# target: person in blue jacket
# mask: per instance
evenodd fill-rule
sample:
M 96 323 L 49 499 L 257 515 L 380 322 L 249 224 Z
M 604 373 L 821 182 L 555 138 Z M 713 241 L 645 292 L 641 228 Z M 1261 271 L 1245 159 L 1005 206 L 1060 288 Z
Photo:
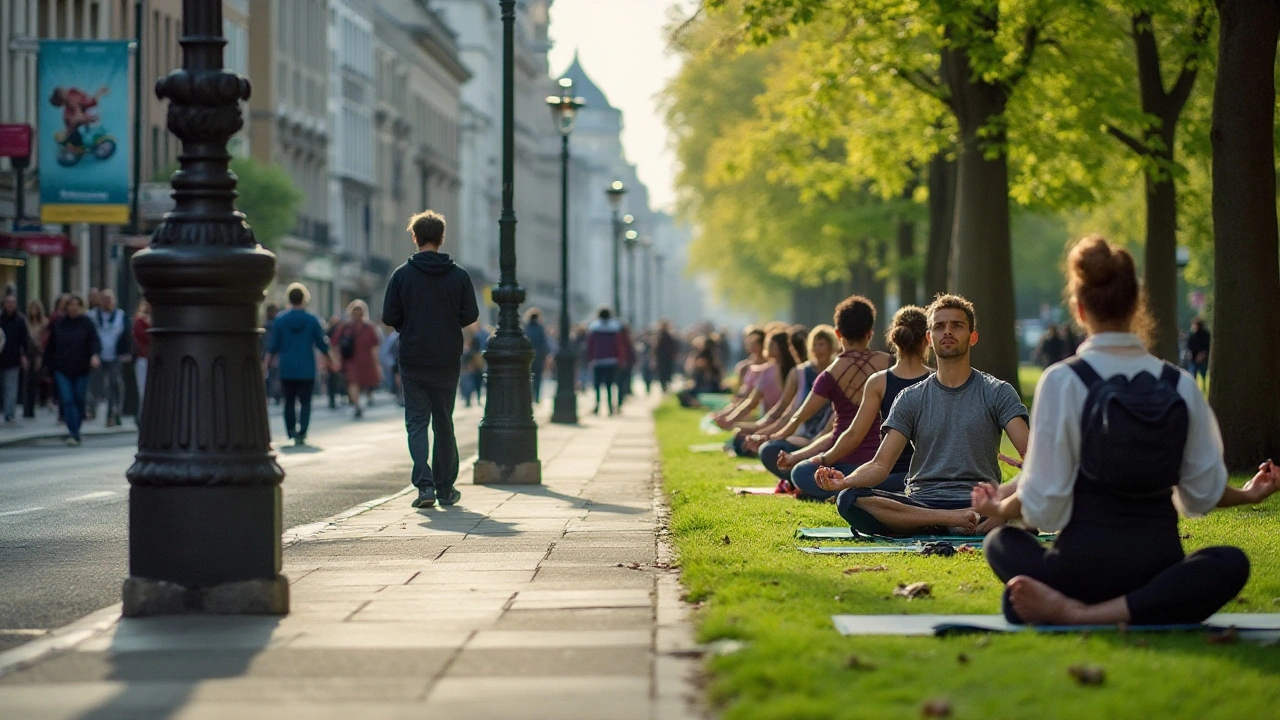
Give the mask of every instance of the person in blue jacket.
M 272 362 L 276 362 L 282 389 L 284 405 L 284 418 L 288 437 L 298 446 L 305 445 L 310 418 L 312 395 L 317 374 L 316 351 L 326 355 L 329 350 L 328 340 L 320 321 L 305 309 L 310 294 L 301 283 L 292 283 L 286 290 L 291 309 L 278 315 L 272 324 L 268 344 L 268 352 L 263 375 Z M 300 414 L 295 408 L 295 402 L 300 404 Z

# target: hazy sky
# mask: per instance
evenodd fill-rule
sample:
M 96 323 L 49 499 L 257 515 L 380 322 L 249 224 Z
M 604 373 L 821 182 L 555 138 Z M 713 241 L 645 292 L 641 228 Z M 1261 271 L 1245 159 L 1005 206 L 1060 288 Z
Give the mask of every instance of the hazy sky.
M 624 112 L 623 142 L 627 158 L 637 165 L 640 178 L 648 186 L 655 209 L 669 209 L 673 202 L 674 158 L 668 147 L 666 129 L 656 98 L 667 80 L 679 67 L 678 59 L 666 53 L 664 29 L 668 25 L 670 9 L 689 7 L 691 0 L 554 0 L 551 10 L 550 32 L 555 45 L 550 54 L 551 71 L 556 77 L 569 66 L 576 50 L 587 73 L 607 96 L 611 104 Z

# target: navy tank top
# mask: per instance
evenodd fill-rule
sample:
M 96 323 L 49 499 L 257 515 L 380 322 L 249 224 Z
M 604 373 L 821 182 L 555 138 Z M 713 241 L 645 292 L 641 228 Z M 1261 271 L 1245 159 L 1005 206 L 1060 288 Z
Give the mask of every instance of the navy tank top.
M 881 423 L 888 416 L 894 401 L 903 390 L 924 380 L 929 377 L 928 373 L 912 379 L 904 379 L 897 376 L 891 371 L 886 373 L 886 386 L 881 405 Z M 905 473 L 909 471 L 911 459 L 914 453 L 913 448 L 909 442 L 892 469 L 891 474 Z

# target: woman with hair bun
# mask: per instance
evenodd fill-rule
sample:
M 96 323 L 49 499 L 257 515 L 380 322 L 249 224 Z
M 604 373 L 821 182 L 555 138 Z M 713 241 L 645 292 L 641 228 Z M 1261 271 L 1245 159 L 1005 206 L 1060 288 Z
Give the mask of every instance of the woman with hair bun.
M 924 362 L 929 351 L 928 320 L 924 310 L 916 306 L 905 306 L 896 312 L 886 333 L 886 339 L 897 361 L 890 367 L 871 375 L 863 389 L 863 400 L 852 423 L 838 438 L 831 448 L 815 457 L 813 461 L 817 467 L 834 466 L 849 474 L 857 467 L 830 463 L 828 458 L 843 458 L 852 454 L 862 443 L 873 427 L 879 432 L 879 428 L 899 394 L 906 388 L 927 379 L 932 371 Z M 913 452 L 909 445 L 901 454 L 888 477 L 877 488 L 903 493 Z M 853 502 L 853 493 L 847 495 L 849 504 Z M 838 498 L 837 503 L 843 514 L 843 505 Z
M 1092 235 L 1078 242 L 1069 253 L 1067 275 L 1071 312 L 1090 335 L 1075 358 L 1049 366 L 1037 386 L 1028 450 L 1020 477 L 998 489 L 980 484 L 973 489 L 973 506 L 980 514 L 1009 519 L 1020 518 L 1042 530 L 1061 531 L 1051 550 L 1043 548 L 1029 532 L 1005 525 L 985 537 L 985 556 L 998 577 L 1006 583 L 1003 599 L 1004 614 L 1012 622 L 1042 624 L 1189 624 L 1202 622 L 1238 594 L 1249 578 L 1249 560 L 1235 547 L 1209 547 L 1184 556 L 1178 532 L 1178 513 L 1197 518 L 1216 508 L 1262 502 L 1278 489 L 1280 469 L 1268 460 L 1241 490 L 1228 485 L 1221 438 L 1215 416 L 1190 376 L 1148 353 L 1143 339 L 1150 326 L 1131 254 Z

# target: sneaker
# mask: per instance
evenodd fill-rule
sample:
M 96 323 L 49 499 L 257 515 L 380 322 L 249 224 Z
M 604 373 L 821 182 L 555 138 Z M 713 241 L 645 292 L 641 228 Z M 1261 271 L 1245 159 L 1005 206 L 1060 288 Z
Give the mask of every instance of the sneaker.
M 66 438 L 66 444 L 71 447 L 76 447 L 80 445 L 80 440 L 77 438 L 71 437 Z
M 430 508 L 436 504 L 436 496 L 434 490 L 419 490 L 417 498 L 411 502 L 411 507 L 416 508 Z
M 461 499 L 461 493 L 455 488 L 451 488 L 439 501 L 440 506 L 451 506 L 456 504 Z
M 293 438 L 294 446 L 297 447 L 306 446 L 306 439 L 305 435 L 297 435 Z
M 363 416 L 363 412 L 360 407 L 356 407 L 354 411 L 354 419 L 361 419 Z

